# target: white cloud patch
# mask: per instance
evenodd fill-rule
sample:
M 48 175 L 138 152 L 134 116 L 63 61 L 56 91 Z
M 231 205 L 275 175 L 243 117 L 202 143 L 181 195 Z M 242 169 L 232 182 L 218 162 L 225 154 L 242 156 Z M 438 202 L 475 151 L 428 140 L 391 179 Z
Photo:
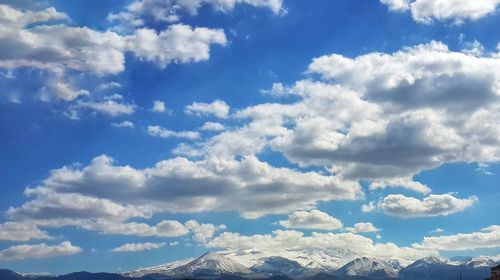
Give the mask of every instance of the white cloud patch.
M 355 233 L 367 233 L 378 232 L 382 230 L 376 227 L 371 223 L 367 222 L 368 223 L 357 223 L 352 227 L 345 228 L 349 231 Z
M 279 221 L 280 225 L 286 228 L 295 229 L 308 229 L 331 230 L 340 229 L 343 225 L 341 221 L 335 218 L 324 212 L 317 210 L 311 210 L 309 211 L 296 211 L 289 215 L 287 220 L 283 220 Z
M 107 100 L 103 101 L 96 101 L 98 102 L 90 101 L 79 101 L 71 107 L 75 110 L 84 109 L 90 109 L 97 112 L 114 117 L 124 115 L 129 115 L 134 113 L 137 105 L 122 103 L 118 102 L 114 100 Z
M 200 129 L 204 131 L 221 131 L 225 129 L 224 125 L 220 123 L 216 122 L 205 122 L 201 128 Z
M 151 111 L 160 113 L 165 112 L 166 108 L 165 103 L 163 101 L 155 100 L 153 103 L 153 108 L 152 106 Z
M 376 210 L 377 206 L 376 206 L 375 202 L 370 202 L 366 204 L 364 204 L 362 205 L 361 210 L 362 212 L 367 213 L 371 212 L 375 210 Z
M 217 100 L 211 103 L 206 103 L 194 102 L 193 104 L 186 106 L 184 110 L 186 114 L 201 116 L 206 116 L 213 115 L 219 118 L 225 118 L 228 116 L 230 108 L 225 102 L 220 100 Z
M 122 122 L 116 123 L 112 123 L 111 126 L 118 128 L 134 128 L 135 126 L 133 122 L 129 121 L 124 121 Z
M 417 22 L 429 24 L 435 21 L 451 22 L 455 24 L 461 24 L 466 21 L 469 20 L 473 21 L 495 13 L 500 2 L 500 0 L 483 0 L 479 1 L 461 0 L 417 0 L 413 1 L 407 0 L 380 0 L 382 4 L 388 5 L 390 11 L 404 11 L 410 9 L 413 19 Z
M 204 5 L 210 5 L 215 11 L 228 12 L 233 10 L 237 4 L 245 4 L 270 9 L 274 14 L 278 14 L 281 10 L 282 6 L 282 0 L 187 0 L 136 0 L 131 3 L 122 11 L 118 13 L 111 13 L 107 16 L 108 21 L 119 23 L 114 29 L 125 31 L 129 29 L 144 26 L 147 19 L 157 22 L 173 23 L 181 20 L 182 16 L 187 14 L 191 16 L 195 16 L 200 8 Z
M 493 225 L 484 229 L 480 232 L 465 233 L 461 233 L 453 235 L 430 237 L 424 237 L 422 244 L 414 244 L 412 247 L 443 251 L 461 251 L 482 249 L 489 248 L 500 248 L 500 226 L 497 225 Z
M 392 179 L 376 181 L 371 182 L 369 186 L 370 191 L 371 190 L 382 189 L 393 187 L 400 187 L 423 193 L 427 193 L 431 192 L 431 189 L 427 186 L 419 182 L 416 182 L 409 178 L 392 178 Z
M 112 31 L 101 32 L 87 27 L 74 27 L 53 21 L 68 19 L 66 15 L 52 8 L 41 11 L 19 10 L 8 5 L 0 4 L 0 23 L 2 27 L 0 34 L 0 68 L 10 71 L 27 67 L 52 75 L 51 79 L 40 81 L 39 87 L 45 91 L 50 91 L 52 95 L 63 100 L 71 101 L 82 95 L 89 95 L 88 91 L 74 89 L 70 82 L 69 73 L 74 71 L 99 77 L 121 73 L 125 68 L 125 54 L 129 53 L 134 57 L 144 61 L 152 62 L 163 68 L 172 63 L 188 63 L 208 60 L 210 56 L 210 47 L 215 44 L 220 45 L 226 45 L 226 38 L 223 30 L 198 27 L 194 28 L 184 24 L 174 24 L 158 32 L 151 29 L 143 28 L 134 30 L 128 35 L 121 35 Z M 98 86 L 97 90 L 107 90 L 118 87 L 118 83 L 109 83 Z
M 149 135 L 164 138 L 182 138 L 191 140 L 195 140 L 200 138 L 200 136 L 199 132 L 193 131 L 174 131 L 160 127 L 161 126 L 148 126 L 147 131 Z
M 32 245 L 20 245 L 12 246 L 6 249 L 0 251 L 0 260 L 7 261 L 16 261 L 28 259 L 40 259 L 53 257 L 73 255 L 81 252 L 82 250 L 80 247 L 74 246 L 68 241 L 65 241 L 57 245 L 52 246 L 44 243 Z
M 19 222 L 7 222 L 0 225 L 0 240 L 9 241 L 27 241 L 33 239 L 51 239 L 48 233 L 39 229 L 35 224 Z
M 409 0 L 380 0 L 380 2 L 388 7 L 390 11 L 404 11 L 409 10 L 410 6 Z
M 113 252 L 123 253 L 126 252 L 135 252 L 151 250 L 159 249 L 165 246 L 167 244 L 164 242 L 158 243 L 146 242 L 144 243 L 127 243 L 111 250 Z
M 244 236 L 237 233 L 225 232 L 209 241 L 206 246 L 210 248 L 221 248 L 230 251 L 238 252 L 241 251 L 255 251 L 280 252 L 284 255 L 298 252 L 299 254 L 317 249 L 325 250 L 332 249 L 347 249 L 356 253 L 361 256 L 399 258 L 409 260 L 414 260 L 431 255 L 437 255 L 437 251 L 433 250 L 419 249 L 408 247 L 399 247 L 392 243 L 374 243 L 372 239 L 359 235 L 351 233 L 320 233 L 314 232 L 309 236 L 305 236 L 304 233 L 297 231 L 287 231 L 277 230 L 269 234 L 257 234 L 249 236 Z
M 361 189 L 358 183 L 343 180 L 337 176 L 325 176 L 311 172 L 303 173 L 285 168 L 276 168 L 253 157 L 244 158 L 240 160 L 216 158 L 197 161 L 192 161 L 180 157 L 159 162 L 155 166 L 141 170 L 126 166 L 116 166 L 108 156 L 101 156 L 94 159 L 91 164 L 82 168 L 66 167 L 52 171 L 51 175 L 35 188 L 29 188 L 25 192 L 32 199 L 19 207 L 11 208 L 6 212 L 10 219 L 35 219 L 76 218 L 87 219 L 100 218 L 113 221 L 122 221 L 134 217 L 148 217 L 155 212 L 189 213 L 207 211 L 237 211 L 248 218 L 255 218 L 268 214 L 280 214 L 287 213 L 293 209 L 313 207 L 319 201 L 342 200 L 353 200 L 362 196 Z
M 478 197 L 472 197 L 464 199 L 460 199 L 455 197 L 450 194 L 434 195 L 430 195 L 422 200 L 412 197 L 407 197 L 398 193 L 397 195 L 387 195 L 377 206 L 387 214 L 403 218 L 423 217 L 446 216 L 460 212 L 471 206 L 478 201 Z

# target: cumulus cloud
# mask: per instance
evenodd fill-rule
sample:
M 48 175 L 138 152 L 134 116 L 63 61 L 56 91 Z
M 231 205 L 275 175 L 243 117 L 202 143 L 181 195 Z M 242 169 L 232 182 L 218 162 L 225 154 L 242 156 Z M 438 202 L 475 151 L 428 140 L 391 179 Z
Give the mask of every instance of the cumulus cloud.
M 40 259 L 53 257 L 73 255 L 81 252 L 82 250 L 80 247 L 74 246 L 68 241 L 65 241 L 57 245 L 52 246 L 44 243 L 32 245 L 20 245 L 12 246 L 6 249 L 0 251 L 0 260 L 7 261 L 17 261 L 27 259 Z
M 39 88 L 53 92 L 53 96 L 67 101 L 71 101 L 89 92 L 75 89 L 68 81 L 72 71 L 99 77 L 121 73 L 125 68 L 125 54 L 130 53 L 133 57 L 145 61 L 152 62 L 163 68 L 172 63 L 186 63 L 203 61 L 210 58 L 210 47 L 215 44 L 226 45 L 226 38 L 223 30 L 198 27 L 194 28 L 184 24 L 174 24 L 158 32 L 154 30 L 145 28 L 136 29 L 128 35 L 121 35 L 112 31 L 99 31 L 86 27 L 74 27 L 53 21 L 68 19 L 66 15 L 51 7 L 41 11 L 20 10 L 0 3 L 0 21 L 2 28 L 0 35 L 0 68 L 13 71 L 23 68 L 32 68 L 44 73 L 49 72 L 53 77 L 47 81 L 40 81 Z M 98 86 L 97 90 L 105 90 L 118 87 L 118 83 L 109 83 Z
M 217 100 L 211 103 L 206 103 L 194 102 L 193 104 L 186 106 L 184 110 L 186 114 L 201 116 L 213 115 L 219 118 L 225 118 L 228 116 L 230 108 L 225 102 L 220 100 Z
M 282 0 L 191 0 L 187 1 L 179 0 L 136 0 L 126 6 L 123 11 L 116 13 L 111 13 L 107 16 L 108 21 L 118 23 L 115 29 L 123 31 L 133 28 L 144 26 L 147 20 L 152 20 L 156 22 L 174 23 L 180 21 L 183 15 L 195 16 L 200 8 L 204 5 L 209 5 L 213 10 L 224 12 L 229 12 L 233 10 L 237 4 L 243 4 L 270 9 L 274 14 L 278 14 L 281 10 L 282 4 Z
M 256 157 L 248 157 L 240 160 L 216 158 L 194 161 L 180 157 L 158 162 L 155 166 L 141 170 L 128 166 L 114 165 L 113 160 L 105 155 L 94 159 L 91 164 L 82 168 L 66 167 L 52 171 L 51 175 L 38 186 L 24 191 L 32 199 L 19 207 L 11 207 L 6 214 L 12 219 L 45 219 L 61 217 L 93 218 L 98 217 L 121 221 L 133 217 L 148 217 L 155 212 L 164 212 L 189 213 L 207 211 L 237 211 L 246 217 L 253 218 L 268 214 L 280 214 L 287 213 L 294 209 L 310 207 L 321 201 L 340 200 L 353 200 L 362 196 L 361 189 L 358 183 L 344 180 L 336 176 L 326 176 L 311 172 L 304 173 L 285 168 L 275 168 L 264 162 L 259 161 Z
M 478 201 L 477 197 L 473 197 L 462 199 L 457 198 L 449 194 L 435 195 L 430 195 L 422 200 L 412 197 L 407 197 L 398 193 L 397 195 L 388 195 L 379 203 L 378 207 L 384 211 L 387 214 L 403 218 L 423 217 L 446 216 L 463 211 Z
M 461 251 L 482 249 L 489 248 L 500 248 L 500 226 L 496 225 L 492 225 L 492 226 L 485 228 L 480 232 L 465 233 L 461 233 L 453 235 L 430 237 L 425 237 L 422 243 L 413 245 L 412 247 L 443 251 Z
M 455 24 L 460 24 L 467 20 L 476 20 L 495 13 L 500 2 L 499 0 L 486 0 L 480 1 L 458 0 L 416 0 L 412 1 L 408 0 L 380 0 L 382 4 L 388 5 L 390 11 L 404 11 L 410 9 L 413 19 L 417 22 L 429 24 L 435 21 L 451 22 Z
M 370 190 L 383 189 L 390 187 L 400 187 L 404 188 L 423 193 L 427 193 L 431 192 L 431 189 L 427 186 L 419 182 L 416 182 L 411 179 L 407 178 L 394 178 L 386 180 L 374 181 L 370 183 L 369 188 Z
M 155 100 L 151 109 L 151 111 L 161 113 L 161 112 L 165 112 L 166 109 L 165 104 L 164 102 L 157 100 Z
M 410 5 L 409 0 L 380 0 L 380 2 L 388 7 L 390 11 L 404 11 L 409 9 L 410 7 Z
M 204 131 L 221 131 L 225 129 L 224 125 L 220 123 L 216 122 L 205 122 L 201 128 L 200 129 Z
M 160 127 L 161 126 L 148 126 L 147 131 L 149 135 L 164 138 L 181 138 L 193 140 L 201 138 L 199 132 L 193 131 L 174 131 Z
M 329 249 L 347 249 L 352 251 L 361 256 L 382 257 L 399 258 L 409 260 L 414 260 L 431 255 L 437 255 L 437 251 L 420 248 L 403 247 L 399 247 L 392 243 L 374 243 L 372 239 L 359 235 L 351 233 L 320 233 L 314 232 L 309 236 L 304 235 L 304 233 L 297 231 L 286 231 L 278 230 L 271 233 L 273 234 L 257 234 L 248 236 L 244 236 L 237 233 L 225 232 L 209 241 L 206 246 L 210 248 L 221 248 L 230 251 L 252 251 L 283 252 L 284 255 L 299 251 L 302 254 L 319 249 L 326 251 Z M 306 257 L 304 261 L 310 262 Z
M 349 231 L 355 233 L 365 233 L 378 232 L 382 230 L 376 227 L 371 223 L 367 222 L 368 223 L 357 223 L 352 227 L 345 228 Z
M 167 244 L 165 242 L 157 243 L 146 242 L 144 243 L 127 243 L 111 250 L 113 252 L 123 253 L 124 252 L 134 252 L 152 250 L 158 249 L 163 247 Z
M 317 210 L 313 210 L 309 211 L 296 211 L 289 215 L 287 220 L 282 220 L 278 222 L 282 227 L 294 229 L 294 228 L 309 229 L 333 230 L 342 228 L 343 225 L 341 221 L 331 216 L 324 212 Z
M 39 229 L 35 224 L 19 222 L 7 222 L 0 225 L 0 240 L 11 241 L 27 241 L 33 239 L 51 239 L 48 233 Z

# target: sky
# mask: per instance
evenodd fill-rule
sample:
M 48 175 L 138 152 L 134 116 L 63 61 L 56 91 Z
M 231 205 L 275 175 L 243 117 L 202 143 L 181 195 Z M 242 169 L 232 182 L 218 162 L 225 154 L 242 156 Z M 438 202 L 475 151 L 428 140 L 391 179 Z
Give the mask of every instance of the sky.
M 500 102 L 500 1 L 434 0 L 299 1 L 287 0 L 106 0 L 66 1 L 0 0 L 0 267 L 23 272 L 65 273 L 78 270 L 118 272 L 194 257 L 208 251 L 243 252 L 251 250 L 270 255 L 333 248 L 346 248 L 366 257 L 392 257 L 412 261 L 428 256 L 500 256 Z

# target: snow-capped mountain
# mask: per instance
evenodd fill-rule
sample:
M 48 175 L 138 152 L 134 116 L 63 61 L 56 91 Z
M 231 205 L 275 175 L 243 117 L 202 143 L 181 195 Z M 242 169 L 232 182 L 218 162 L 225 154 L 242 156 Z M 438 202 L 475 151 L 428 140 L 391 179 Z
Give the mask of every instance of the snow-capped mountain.
M 155 274 L 162 275 L 168 275 L 171 270 L 175 268 L 186 264 L 194 260 L 193 258 L 189 258 L 191 259 L 186 259 L 173 262 L 160 265 L 156 266 L 142 268 L 135 270 L 122 273 L 122 275 L 126 276 L 127 277 L 141 277 L 147 275 Z
M 297 262 L 283 257 L 279 257 L 275 256 L 276 257 L 269 257 L 263 258 L 255 265 L 251 267 L 251 270 L 258 273 L 273 275 L 297 276 L 300 275 L 307 270 Z
M 402 267 L 398 260 L 390 259 L 380 259 L 365 257 L 361 257 L 363 258 L 358 258 L 348 263 L 336 271 L 334 275 L 343 276 L 364 276 L 374 278 L 397 278 Z
M 418 260 L 405 267 L 406 263 L 396 259 L 360 257 L 348 250 L 323 250 L 317 250 L 282 252 L 286 257 L 273 255 L 269 252 L 257 251 L 237 252 L 207 253 L 194 260 L 185 260 L 153 267 L 144 268 L 121 274 L 128 277 L 141 277 L 150 275 L 160 279 L 181 279 L 185 278 L 204 279 L 217 279 L 221 277 L 227 277 L 241 279 L 266 279 L 272 276 L 274 277 L 283 276 L 295 279 L 315 279 L 317 275 L 322 274 L 329 279 L 374 279 L 435 280 L 459 279 L 460 275 L 464 279 L 473 280 L 486 278 L 489 274 L 489 269 L 499 263 L 500 259 L 489 257 L 463 258 L 455 261 L 433 257 L 429 257 Z M 341 262 L 342 266 L 338 267 Z
M 182 277 L 191 277 L 196 276 L 198 277 L 209 276 L 230 274 L 241 275 L 247 275 L 252 274 L 251 270 L 237 262 L 225 257 L 220 254 L 214 253 L 207 253 L 188 263 L 174 268 L 167 273 L 169 276 Z

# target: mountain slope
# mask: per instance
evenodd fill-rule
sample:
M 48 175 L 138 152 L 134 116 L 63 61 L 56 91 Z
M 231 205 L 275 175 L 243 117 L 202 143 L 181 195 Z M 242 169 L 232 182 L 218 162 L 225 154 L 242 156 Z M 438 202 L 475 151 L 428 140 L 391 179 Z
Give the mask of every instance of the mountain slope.
M 382 279 L 389 278 L 397 278 L 402 267 L 397 260 L 387 259 L 379 259 L 364 257 L 358 258 L 348 263 L 336 271 L 335 275 L 346 277 L 355 276 L 364 276 L 372 278 Z
M 252 273 L 250 269 L 238 263 L 219 254 L 215 253 L 206 253 L 198 258 L 184 265 L 179 266 L 169 271 L 167 274 L 172 277 L 196 277 L 211 276 L 231 274 L 240 275 L 248 275 Z
M 305 268 L 301 266 L 298 262 L 282 257 L 274 256 L 276 257 L 269 257 L 263 258 L 255 265 L 250 269 L 253 271 L 259 273 L 263 273 L 273 275 L 293 276 L 297 276 L 305 272 Z

